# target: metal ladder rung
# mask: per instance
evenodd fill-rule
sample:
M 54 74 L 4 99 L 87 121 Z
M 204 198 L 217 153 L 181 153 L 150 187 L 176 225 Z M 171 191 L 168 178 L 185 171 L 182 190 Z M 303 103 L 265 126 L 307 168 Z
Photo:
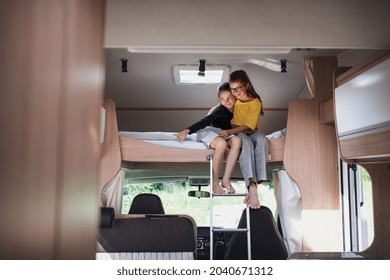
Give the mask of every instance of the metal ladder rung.
M 247 228 L 212 228 L 212 231 L 215 232 L 247 232 L 250 230 Z

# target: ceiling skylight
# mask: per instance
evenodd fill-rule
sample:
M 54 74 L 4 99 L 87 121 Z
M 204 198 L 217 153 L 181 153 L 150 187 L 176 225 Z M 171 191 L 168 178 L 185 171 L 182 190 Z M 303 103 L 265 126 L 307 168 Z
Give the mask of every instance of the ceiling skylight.
M 199 65 L 175 65 L 173 68 L 173 73 L 174 79 L 176 84 L 184 85 L 185 84 L 189 85 L 192 84 L 219 84 L 224 81 L 227 81 L 230 70 L 230 67 L 226 65 L 206 65 L 206 69 L 203 73 L 199 75 Z
M 193 70 L 179 70 L 179 76 L 181 85 L 182 84 L 202 84 L 202 83 L 206 84 L 210 84 L 221 83 L 223 74 L 223 70 L 207 70 L 204 72 L 204 76 L 202 76 L 198 75 L 199 71 Z

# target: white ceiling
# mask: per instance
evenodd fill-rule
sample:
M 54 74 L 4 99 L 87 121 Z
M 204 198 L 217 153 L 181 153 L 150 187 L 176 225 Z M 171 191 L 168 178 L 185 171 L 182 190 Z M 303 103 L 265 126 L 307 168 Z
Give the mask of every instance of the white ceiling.
M 390 25 L 389 16 L 390 4 L 388 0 L 278 0 L 205 0 L 201 1 L 179 0 L 107 0 L 106 19 L 106 46 L 156 45 L 194 45 L 227 46 L 231 45 L 246 46 L 273 46 L 331 48 L 389 48 L 389 36 L 388 29 Z

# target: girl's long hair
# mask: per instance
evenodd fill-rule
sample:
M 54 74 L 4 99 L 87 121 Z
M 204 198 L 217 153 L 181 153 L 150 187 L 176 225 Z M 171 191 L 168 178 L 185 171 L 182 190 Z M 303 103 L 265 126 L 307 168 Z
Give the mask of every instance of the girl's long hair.
M 249 86 L 247 90 L 247 94 L 251 97 L 253 98 L 257 98 L 262 102 L 261 111 L 261 115 L 264 115 L 263 107 L 263 103 L 260 96 L 255 90 L 247 74 L 244 70 L 236 70 L 230 74 L 229 81 L 229 83 L 236 82 L 240 82 L 244 85 L 249 84 Z

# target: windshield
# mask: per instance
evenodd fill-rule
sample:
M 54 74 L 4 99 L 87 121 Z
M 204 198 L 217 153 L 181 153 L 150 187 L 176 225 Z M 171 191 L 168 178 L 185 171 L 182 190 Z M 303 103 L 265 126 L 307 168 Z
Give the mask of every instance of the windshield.
M 152 193 L 158 195 L 161 199 L 166 214 L 186 214 L 192 217 L 198 226 L 210 226 L 210 198 L 198 198 L 188 196 L 188 191 L 198 191 L 198 186 L 190 186 L 187 182 L 179 181 L 173 181 L 169 182 L 139 183 L 125 184 L 123 195 L 122 214 L 128 213 L 133 199 L 137 194 L 144 193 Z M 230 197 L 214 197 L 213 203 L 214 207 L 213 224 L 217 227 L 237 227 L 240 217 L 245 206 L 243 202 L 244 196 L 232 196 Z M 274 190 L 272 184 L 263 185 L 259 185 L 259 197 L 262 205 L 269 207 L 275 215 L 276 203 L 274 195 Z M 237 193 L 245 193 L 245 185 L 244 181 L 231 182 Z M 200 189 L 203 191 L 209 191 L 209 187 L 207 186 Z

